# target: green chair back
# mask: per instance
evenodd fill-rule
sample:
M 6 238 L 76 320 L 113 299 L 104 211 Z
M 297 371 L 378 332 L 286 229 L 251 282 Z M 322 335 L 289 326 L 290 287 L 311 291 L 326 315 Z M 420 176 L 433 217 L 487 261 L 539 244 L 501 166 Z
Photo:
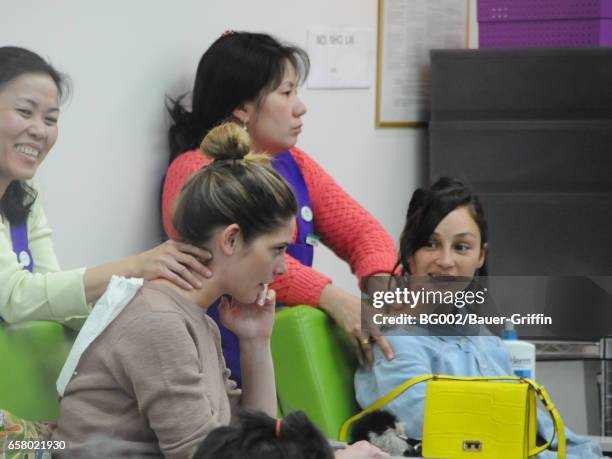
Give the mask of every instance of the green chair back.
M 56 380 L 73 343 L 76 333 L 57 323 L 33 321 L 15 324 L 0 323 L 0 408 L 5 409 L 20 417 L 35 421 L 56 421 L 59 414 L 59 399 L 55 385 Z
M 346 334 L 321 310 L 308 306 L 298 306 L 282 309 L 277 312 L 272 339 L 272 351 L 276 377 L 279 405 L 283 414 L 298 410 L 303 410 L 328 438 L 337 439 L 341 424 L 351 416 L 358 412 L 358 406 L 355 400 L 353 378 L 357 363 L 353 348 Z

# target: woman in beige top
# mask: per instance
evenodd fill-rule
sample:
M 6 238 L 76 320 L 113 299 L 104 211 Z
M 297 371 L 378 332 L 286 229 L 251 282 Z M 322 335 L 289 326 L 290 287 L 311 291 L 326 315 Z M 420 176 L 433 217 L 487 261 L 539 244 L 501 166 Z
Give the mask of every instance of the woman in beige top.
M 249 135 L 236 124 L 228 123 L 211 130 L 202 143 L 202 148 L 215 162 L 194 175 L 181 192 L 174 218 L 174 224 L 182 240 L 211 252 L 213 278 L 202 279 L 203 287 L 187 292 L 164 279 L 147 282 L 133 294 L 122 311 L 95 339 L 82 354 L 71 379 L 65 387 L 58 426 L 53 439 L 66 442 L 66 457 L 152 457 L 189 458 L 200 442 L 216 427 L 229 424 L 239 407 L 262 411 L 274 417 L 276 410 L 276 395 L 270 341 L 274 317 L 275 295 L 267 286 L 275 276 L 286 272 L 284 253 L 294 234 L 297 205 L 291 189 L 270 166 L 268 157 L 249 152 Z M 223 296 L 220 314 L 224 325 L 239 337 L 243 385 L 240 391 L 230 379 L 223 357 L 218 326 L 206 314 L 206 308 L 222 295 L 232 295 L 232 304 Z M 121 280 L 115 279 L 101 301 L 121 297 Z M 362 445 L 344 457 L 384 457 L 369 453 Z
M 203 141 L 204 150 L 215 160 L 213 165 L 200 171 L 185 186 L 176 210 L 175 223 L 183 241 L 212 252 L 212 279 L 201 278 L 202 288 L 186 291 L 163 279 L 145 282 L 119 314 L 85 350 L 64 392 L 55 439 L 66 441 L 67 457 L 157 457 L 186 458 L 209 431 L 220 425 L 229 424 L 237 405 L 275 415 L 276 395 L 270 346 L 275 300 L 273 291 L 266 291 L 274 276 L 285 271 L 284 253 L 293 235 L 297 205 L 289 187 L 267 164 L 267 157 L 249 152 L 248 134 L 234 123 L 215 128 Z M 233 302 L 223 301 L 221 316 L 225 324 L 239 337 L 244 381 L 241 393 L 230 380 L 222 354 L 219 329 L 206 314 L 206 308 L 222 295 L 231 295 Z

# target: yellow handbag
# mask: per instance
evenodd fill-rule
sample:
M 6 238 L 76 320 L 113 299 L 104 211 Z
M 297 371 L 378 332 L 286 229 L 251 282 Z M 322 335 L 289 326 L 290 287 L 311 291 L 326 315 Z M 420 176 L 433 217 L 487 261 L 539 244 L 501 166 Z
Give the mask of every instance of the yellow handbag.
M 448 459 L 525 459 L 533 457 L 550 447 L 555 435 L 558 435 L 557 459 L 565 459 L 565 434 L 561 417 L 543 387 L 528 378 L 509 377 L 461 377 L 445 375 L 424 375 L 410 380 L 397 387 L 358 414 L 348 419 L 341 427 L 339 439 L 346 442 L 351 424 L 366 414 L 382 408 L 406 390 L 416 384 L 428 381 L 425 402 L 422 447 L 422 453 L 425 458 Z M 536 447 L 537 421 L 536 396 L 552 416 L 555 429 L 553 437 L 542 446 Z

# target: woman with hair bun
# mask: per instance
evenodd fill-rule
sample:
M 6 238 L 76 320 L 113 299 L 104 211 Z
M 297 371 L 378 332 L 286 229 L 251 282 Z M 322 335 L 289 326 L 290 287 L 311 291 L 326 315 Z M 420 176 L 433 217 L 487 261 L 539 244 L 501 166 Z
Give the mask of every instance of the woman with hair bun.
M 164 279 L 137 283 L 131 279 L 115 278 L 101 301 L 119 311 L 115 319 L 110 319 L 86 349 L 70 357 L 62 374 L 70 378 L 57 388 L 63 395 L 55 440 L 65 440 L 70 449 L 66 457 L 143 457 L 187 458 L 210 431 L 219 426 L 228 424 L 239 406 L 275 415 L 276 393 L 270 346 L 276 294 L 266 286 L 286 270 L 284 255 L 295 229 L 296 200 L 290 188 L 270 166 L 268 156 L 250 152 L 249 137 L 237 124 L 227 123 L 210 131 L 202 143 L 202 149 L 212 160 L 211 165 L 192 176 L 180 194 L 173 222 L 180 240 L 209 251 L 213 256 L 210 266 L 215 275 L 209 279 L 200 278 L 203 286 L 187 292 Z M 220 297 L 219 313 L 224 325 L 238 337 L 243 377 L 242 391 L 230 380 L 221 349 L 219 329 L 205 310 Z M 98 323 L 87 321 L 80 334 L 87 335 Z
M 51 230 L 46 219 L 38 192 L 30 182 L 56 142 L 58 135 L 61 102 L 68 92 L 66 78 L 36 53 L 20 47 L 0 46 L 0 320 L 12 323 L 28 320 L 43 320 L 64 321 L 87 316 L 92 305 L 105 290 L 112 275 L 136 276 L 148 279 L 163 277 L 186 289 L 199 285 L 191 270 L 208 277 L 211 273 L 199 260 L 205 260 L 210 254 L 189 245 L 173 241 L 169 241 L 147 252 L 98 266 L 64 271 L 60 270 L 51 238 Z
M 269 34 L 227 31 L 202 54 L 197 70 L 189 110 L 181 104 L 183 96 L 176 101 L 170 100 L 169 109 L 173 124 L 169 130 L 170 162 L 163 188 L 162 209 L 164 226 L 171 239 L 177 236 L 171 223 L 175 201 L 181 188 L 190 176 L 209 163 L 195 149 L 207 132 L 219 123 L 230 120 L 245 126 L 254 147 L 269 154 L 274 168 L 291 185 L 298 201 L 297 232 L 286 254 L 287 272 L 274 281 L 273 286 L 278 293 L 279 302 L 289 306 L 304 304 L 319 307 L 326 312 L 351 336 L 358 358 L 371 360 L 370 332 L 388 357 L 392 359 L 392 352 L 384 339 L 374 330 L 361 330 L 360 298 L 334 285 L 331 279 L 312 268 L 313 248 L 319 240 L 347 263 L 360 282 L 363 277 L 391 272 L 396 256 L 393 241 L 377 220 L 351 197 L 306 153 L 295 146 L 303 125 L 302 117 L 307 109 L 298 96 L 298 87 L 306 78 L 309 68 L 308 54 L 298 47 L 281 43 Z M 221 327 L 224 352 L 233 377 L 240 384 L 240 367 L 236 341 L 230 332 Z M 211 316 L 218 320 L 214 305 L 210 310 Z

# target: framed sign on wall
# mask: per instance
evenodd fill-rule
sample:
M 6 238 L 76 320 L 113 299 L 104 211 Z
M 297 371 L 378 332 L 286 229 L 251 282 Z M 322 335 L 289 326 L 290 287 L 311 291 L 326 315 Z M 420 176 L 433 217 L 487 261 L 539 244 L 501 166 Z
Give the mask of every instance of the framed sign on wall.
M 376 127 L 425 127 L 429 118 L 429 49 L 448 49 L 469 47 L 469 0 L 379 0 L 378 19 L 376 95 Z

